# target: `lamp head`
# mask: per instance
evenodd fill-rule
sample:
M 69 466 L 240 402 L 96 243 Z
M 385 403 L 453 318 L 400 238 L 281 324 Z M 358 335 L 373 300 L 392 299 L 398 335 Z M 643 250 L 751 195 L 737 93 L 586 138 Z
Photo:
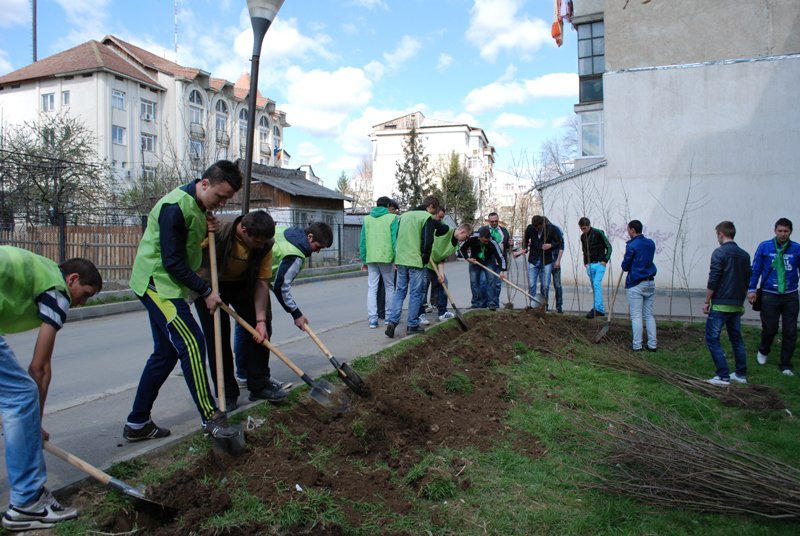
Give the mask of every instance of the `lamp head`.
M 284 2 L 284 0 L 247 0 L 248 11 L 251 19 L 260 18 L 264 19 L 271 23 Z

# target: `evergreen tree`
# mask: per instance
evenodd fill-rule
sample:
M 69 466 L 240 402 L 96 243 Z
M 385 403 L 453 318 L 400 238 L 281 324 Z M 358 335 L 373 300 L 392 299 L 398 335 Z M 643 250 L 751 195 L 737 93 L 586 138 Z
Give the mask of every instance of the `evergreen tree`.
M 351 189 L 350 181 L 344 171 L 342 171 L 337 181 L 336 187 L 336 191 L 344 195 L 348 195 L 352 194 Z
M 473 223 L 478 204 L 475 196 L 473 180 L 464 163 L 460 162 L 456 153 L 452 151 L 447 167 L 442 176 L 442 188 L 435 193 L 456 223 Z
M 403 147 L 404 158 L 402 162 L 398 162 L 396 174 L 397 190 L 395 197 L 401 209 L 405 210 L 420 204 L 430 189 L 430 180 L 429 159 L 425 153 L 423 143 L 414 125 L 404 140 Z

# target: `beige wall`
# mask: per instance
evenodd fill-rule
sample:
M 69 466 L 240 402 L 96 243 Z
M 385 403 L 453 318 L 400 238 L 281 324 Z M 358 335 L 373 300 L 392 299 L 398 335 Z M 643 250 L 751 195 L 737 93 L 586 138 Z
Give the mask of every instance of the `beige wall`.
M 759 57 L 800 52 L 800 1 L 796 0 L 657 0 L 644 4 L 639 0 L 606 0 L 604 13 L 606 40 L 606 71 L 640 67 L 681 64 L 728 59 Z

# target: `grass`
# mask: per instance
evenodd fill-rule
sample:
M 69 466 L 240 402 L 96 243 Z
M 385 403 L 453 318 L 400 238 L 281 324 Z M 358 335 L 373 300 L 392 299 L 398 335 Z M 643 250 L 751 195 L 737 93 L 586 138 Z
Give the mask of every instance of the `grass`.
M 273 508 L 241 487 L 232 487 L 233 506 L 223 514 L 208 520 L 204 528 L 214 533 L 235 533 L 237 528 L 255 524 L 271 528 L 269 533 L 289 534 L 301 527 L 337 525 L 343 534 L 364 535 L 403 532 L 413 534 L 462 535 L 504 534 L 511 535 L 660 534 L 697 535 L 792 535 L 798 533 L 798 523 L 773 521 L 757 517 L 710 514 L 654 507 L 592 489 L 593 478 L 588 471 L 601 471 L 594 432 L 601 424 L 597 416 L 618 416 L 629 410 L 655 418 L 659 412 L 668 412 L 702 434 L 721 434 L 727 442 L 800 466 L 800 451 L 797 447 L 800 422 L 785 412 L 756 412 L 723 406 L 715 400 L 685 393 L 657 379 L 600 368 L 592 363 L 594 353 L 608 351 L 607 345 L 583 345 L 570 341 L 568 349 L 576 357 L 568 362 L 534 352 L 517 343 L 513 349 L 517 357 L 509 366 L 497 368 L 513 402 L 505 417 L 506 433 L 496 438 L 489 450 L 436 448 L 424 454 L 420 461 L 403 473 L 391 468 L 394 481 L 404 488 L 412 507 L 402 516 L 386 512 L 379 502 L 363 503 L 337 499 L 326 490 L 308 489 L 293 495 L 291 500 L 280 508 Z M 713 364 L 702 342 L 702 327 L 692 325 L 685 344 L 641 357 L 671 369 L 702 377 L 713 376 Z M 748 372 L 749 381 L 773 386 L 795 412 L 800 403 L 796 380 L 782 376 L 773 362 L 762 368 L 753 363 Z M 202 447 L 189 440 L 173 455 L 170 467 L 179 467 Z M 457 373 L 443 380 L 448 391 L 466 393 L 472 386 L 467 376 Z M 322 447 L 304 454 L 309 465 L 323 467 L 336 447 Z M 277 424 L 276 442 L 296 450 L 299 438 Z M 134 461 L 114 467 L 115 475 L 141 477 L 142 465 Z M 85 518 L 58 528 L 58 534 L 81 534 L 87 529 Z M 382 359 L 357 359 L 353 367 L 366 376 Z M 759 329 L 744 328 L 747 348 L 757 348 Z M 344 508 L 352 508 L 363 516 L 359 526 L 348 526 Z M 402 341 L 381 355 L 394 355 L 418 341 Z M 357 438 L 366 433 L 363 420 L 355 419 L 351 428 Z M 663 342 L 667 342 L 667 329 L 678 324 L 661 324 Z M 278 482 L 275 490 L 288 488 Z

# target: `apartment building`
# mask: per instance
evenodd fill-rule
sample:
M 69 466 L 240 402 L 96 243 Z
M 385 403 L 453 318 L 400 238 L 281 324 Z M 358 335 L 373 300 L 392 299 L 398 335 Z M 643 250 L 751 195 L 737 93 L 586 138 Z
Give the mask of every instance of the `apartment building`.
M 98 154 L 109 162 L 123 185 L 141 177 L 154 176 L 160 170 L 185 174 L 197 173 L 219 158 L 235 159 L 244 157 L 248 116 L 249 74 L 243 74 L 235 83 L 215 77 L 201 69 L 182 66 L 114 36 L 107 36 L 101 41 L 89 41 L 0 77 L 0 121 L 5 125 L 35 120 L 40 114 L 66 113 L 79 118 L 97 136 Z M 256 131 L 253 157 L 254 163 L 284 167 L 289 165 L 288 153 L 283 150 L 284 129 L 290 126 L 285 113 L 277 109 L 275 101 L 258 94 L 257 98 Z
M 451 154 L 455 152 L 461 162 L 466 165 L 475 182 L 480 214 L 490 211 L 494 205 L 493 196 L 493 169 L 495 150 L 490 144 L 483 129 L 460 123 L 443 121 L 427 118 L 419 111 L 372 126 L 370 137 L 372 144 L 372 199 L 385 195 L 391 195 L 397 191 L 396 177 L 397 165 L 404 160 L 403 145 L 413 125 L 416 129 L 429 160 L 431 172 L 449 164 Z
M 643 221 L 646 234 L 657 242 L 658 286 L 704 290 L 711 251 L 718 246 L 713 229 L 718 222 L 729 219 L 737 225 L 736 243 L 752 253 L 759 242 L 772 237 L 774 222 L 780 217 L 794 218 L 800 195 L 795 187 L 800 167 L 800 109 L 797 105 L 797 83 L 800 78 L 800 3 L 794 0 L 769 0 L 750 2 L 721 0 L 653 2 L 608 2 L 601 0 L 574 0 L 574 37 L 578 42 L 579 101 L 574 107 L 579 119 L 579 152 L 574 171 L 540 185 L 546 214 L 563 228 L 574 231 L 580 216 L 587 216 L 599 227 L 605 228 L 615 249 L 613 263 L 617 271 L 627 237 L 626 224 L 631 218 Z M 568 247 L 566 263 L 577 263 L 578 247 Z

